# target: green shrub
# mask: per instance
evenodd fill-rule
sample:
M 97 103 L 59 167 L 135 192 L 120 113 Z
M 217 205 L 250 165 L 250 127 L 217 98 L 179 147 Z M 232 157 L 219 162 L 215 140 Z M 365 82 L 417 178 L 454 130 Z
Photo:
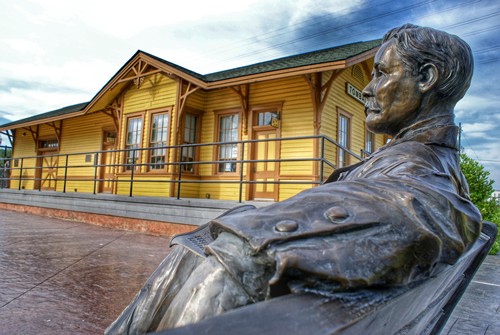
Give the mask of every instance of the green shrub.
M 500 206 L 497 206 L 496 211 L 486 220 L 495 223 L 497 227 L 500 232 Z M 493 255 L 497 254 L 500 250 L 500 234 L 498 234 L 496 240 L 490 250 L 489 254 Z
M 500 230 L 500 207 L 497 202 L 493 199 L 491 197 L 494 190 L 493 188 L 494 180 L 489 178 L 490 174 L 481 164 L 469 157 L 464 153 L 460 153 L 460 166 L 469 186 L 469 191 L 471 200 L 481 213 L 483 220 L 489 221 L 496 224 Z M 497 254 L 500 250 L 500 238 L 499 235 L 490 250 L 490 254 Z

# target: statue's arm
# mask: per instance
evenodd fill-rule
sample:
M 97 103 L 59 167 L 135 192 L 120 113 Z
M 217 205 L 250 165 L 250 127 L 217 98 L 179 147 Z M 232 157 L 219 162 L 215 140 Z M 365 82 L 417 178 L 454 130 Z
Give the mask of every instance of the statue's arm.
M 269 253 L 276 261 L 276 274 L 271 282 L 278 282 L 284 278 L 302 285 L 315 287 L 329 285 L 334 289 L 349 289 L 377 285 L 393 285 L 403 284 L 434 274 L 443 264 L 452 264 L 478 237 L 481 228 L 479 212 L 471 203 L 457 192 L 452 176 L 429 157 L 399 161 L 383 157 L 367 171 L 366 176 L 330 183 L 303 192 L 285 201 L 241 215 L 229 216 L 212 223 L 215 231 L 220 230 L 228 231 L 247 241 L 255 251 Z M 279 226 L 289 227 L 289 231 L 280 231 Z

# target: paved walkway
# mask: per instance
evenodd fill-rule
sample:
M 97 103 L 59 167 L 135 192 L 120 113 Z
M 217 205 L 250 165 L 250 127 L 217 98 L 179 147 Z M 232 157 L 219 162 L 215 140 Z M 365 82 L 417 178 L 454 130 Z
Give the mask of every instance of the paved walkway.
M 65 334 L 102 334 L 104 329 L 116 318 L 168 252 L 168 238 L 157 237 L 85 224 L 8 211 L 0 209 L 0 334 L 46 335 Z
M 26 214 L 0 210 L 0 334 L 42 335 L 47 334 L 101 334 L 130 301 L 146 279 L 168 252 L 168 237 L 158 237 Z M 488 256 L 451 318 L 442 334 L 455 335 L 485 334 L 489 335 L 500 334 L 500 256 Z

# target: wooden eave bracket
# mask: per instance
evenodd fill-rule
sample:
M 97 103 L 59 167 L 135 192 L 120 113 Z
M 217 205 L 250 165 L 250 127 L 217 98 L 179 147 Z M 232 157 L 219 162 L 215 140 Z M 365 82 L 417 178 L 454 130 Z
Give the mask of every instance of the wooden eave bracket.
M 37 149 L 38 140 L 39 132 L 39 125 L 36 125 L 36 128 L 33 130 L 31 126 L 27 127 L 23 127 L 22 129 L 29 131 L 33 139 L 35 147 L 35 152 Z
M 179 85 L 177 97 L 177 118 L 176 123 L 177 133 L 179 131 L 187 100 L 189 96 L 200 88 L 200 87 L 188 81 L 185 91 L 184 88 L 184 83 L 185 81 L 181 78 L 179 78 Z
M 340 74 L 340 70 L 332 71 L 329 79 L 322 85 L 322 72 L 316 72 L 318 73 L 304 75 L 303 77 L 309 85 L 313 104 L 314 114 L 314 125 L 315 129 L 319 129 L 321 125 L 321 116 L 329 94 L 333 82 Z
M 60 144 L 61 140 L 61 136 L 62 120 L 60 120 L 58 125 L 54 122 L 47 123 L 47 125 L 53 129 L 56 135 L 57 139 Z
M 125 76 L 115 82 L 111 88 L 112 89 L 118 84 L 125 82 L 133 82 L 137 89 L 141 85 L 145 77 L 151 75 L 159 73 L 164 73 L 167 75 L 172 75 L 160 69 L 156 68 L 147 62 L 141 59 L 139 59 L 131 68 L 132 72 L 131 76 Z M 154 69 L 148 69 L 148 67 L 153 67 Z
M 117 99 L 105 109 L 100 112 L 102 112 L 108 116 L 110 116 L 113 120 L 114 127 L 117 132 L 119 131 L 119 120 L 121 116 L 121 107 Z
M 242 109 L 242 130 L 245 135 L 248 133 L 248 123 L 249 101 L 249 96 L 250 88 L 249 84 L 245 84 L 245 85 L 234 86 L 230 86 L 231 89 L 239 95 Z

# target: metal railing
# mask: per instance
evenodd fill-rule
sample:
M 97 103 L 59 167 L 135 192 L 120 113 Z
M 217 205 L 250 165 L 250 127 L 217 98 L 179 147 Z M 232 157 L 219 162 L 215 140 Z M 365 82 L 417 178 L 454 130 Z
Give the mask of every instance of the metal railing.
M 337 154 L 338 150 L 343 150 L 356 160 L 361 160 L 361 157 L 325 135 L 256 140 L 249 140 L 230 142 L 217 142 L 201 144 L 189 144 L 149 148 L 140 148 L 60 154 L 55 154 L 9 158 L 5 160 L 9 170 L 0 177 L 1 187 L 12 187 L 17 183 L 18 190 L 24 189 L 30 181 L 33 189 L 41 191 L 47 188 L 47 183 L 56 190 L 65 193 L 69 183 L 89 183 L 88 193 L 99 193 L 100 182 L 128 184 L 128 195 L 133 196 L 136 185 L 140 183 L 157 183 L 175 186 L 174 197 L 181 198 L 182 185 L 191 184 L 209 184 L 213 183 L 238 185 L 238 201 L 242 202 L 244 185 L 270 184 L 281 185 L 294 184 L 320 185 L 324 180 L 326 169 L 333 171 L 336 167 L 331 161 Z M 195 171 L 199 171 L 203 165 L 211 165 L 216 171 L 219 164 L 228 162 L 227 160 L 193 161 L 183 161 L 184 153 L 191 148 L 198 151 L 210 146 L 215 153 L 221 145 L 235 145 L 238 149 L 238 158 L 230 161 L 237 168 L 226 178 L 209 179 L 213 174 L 188 173 L 184 167 L 189 166 Z M 308 141 L 315 141 L 318 149 L 317 158 L 312 152 L 310 157 L 270 159 L 252 159 L 250 152 L 252 146 L 262 142 L 279 142 L 282 149 L 287 142 L 293 147 L 293 142 Z M 288 176 L 288 180 L 250 180 L 248 173 L 254 164 L 263 163 L 287 164 L 310 162 L 312 175 L 305 179 L 303 175 Z M 169 162 L 147 162 L 153 150 L 165 150 L 165 157 L 176 157 Z M 113 178 L 104 178 L 104 169 L 113 174 Z M 102 162 L 105 156 L 112 157 L 111 162 Z M 161 167 L 161 173 L 153 173 L 157 167 Z M 76 173 L 83 175 L 77 178 Z M 310 147 L 314 147 L 314 143 L 310 143 Z M 54 165 L 46 165 L 51 161 Z M 48 176 L 43 176 L 44 170 Z
M 11 157 L 12 153 L 12 148 L 8 146 L 0 146 L 0 188 L 4 188 L 8 187 L 8 182 L 10 170 Z

